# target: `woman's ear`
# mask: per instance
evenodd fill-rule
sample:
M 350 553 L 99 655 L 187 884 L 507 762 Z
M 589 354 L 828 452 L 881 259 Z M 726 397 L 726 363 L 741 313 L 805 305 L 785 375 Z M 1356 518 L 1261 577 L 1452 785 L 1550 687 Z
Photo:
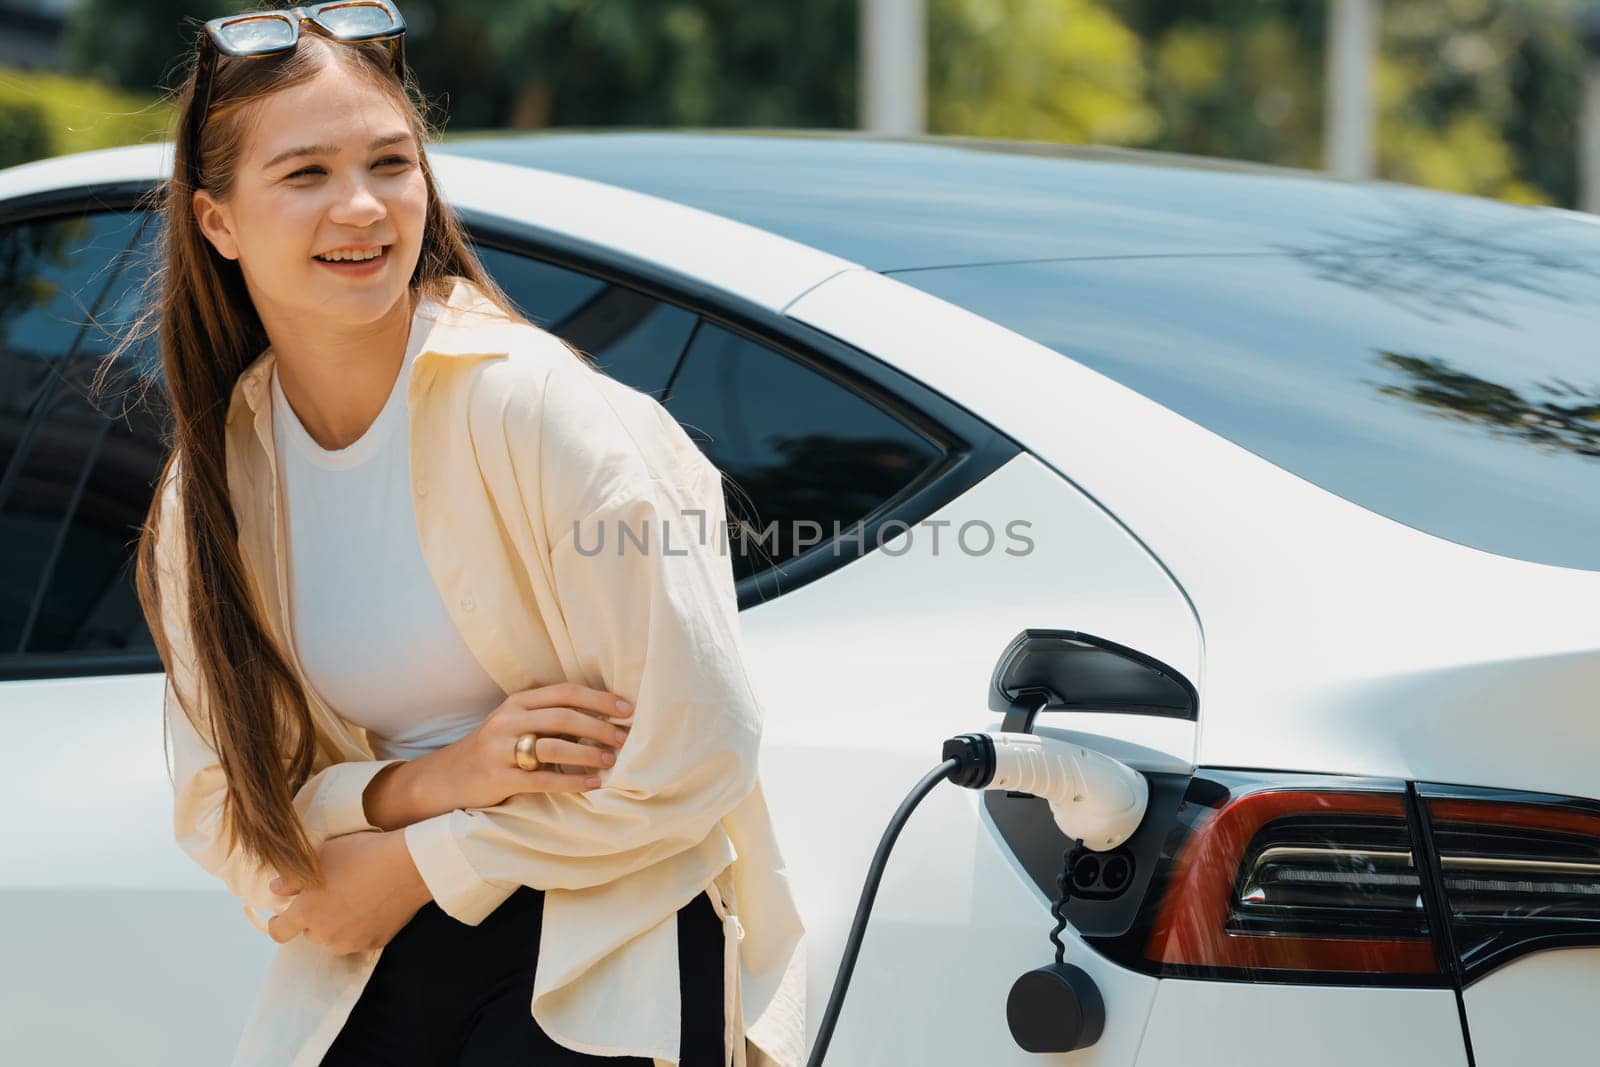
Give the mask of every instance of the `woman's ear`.
M 193 194 L 193 214 L 203 234 L 223 257 L 232 260 L 239 259 L 238 244 L 233 232 L 231 219 L 225 205 L 218 201 L 206 189 L 196 189 Z

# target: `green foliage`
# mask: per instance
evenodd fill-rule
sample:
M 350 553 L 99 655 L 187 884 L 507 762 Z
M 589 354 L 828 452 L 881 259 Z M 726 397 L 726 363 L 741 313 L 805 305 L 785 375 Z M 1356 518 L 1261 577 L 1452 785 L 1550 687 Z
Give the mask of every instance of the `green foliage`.
M 69 72 L 139 93 L 171 89 L 181 82 L 200 27 L 207 19 L 236 11 L 271 5 L 209 0 L 79 0 L 69 18 L 65 44 Z
M 0 167 L 37 158 L 125 144 L 162 140 L 170 135 L 171 108 L 151 97 L 122 92 L 91 81 L 52 74 L 20 71 L 0 67 Z
M 40 109 L 33 101 L 0 99 L 0 169 L 50 155 L 49 127 Z
M 1389 179 L 1517 201 L 1573 203 L 1576 193 L 1575 125 L 1582 72 L 1581 48 L 1572 29 L 1580 0 L 1421 0 L 1383 3 L 1376 87 L 1378 175 Z M 1160 115 L 1160 134 L 1139 146 L 1309 167 L 1322 165 L 1327 3 L 1255 0 L 1228 3 L 1163 0 L 1119 0 L 1114 9 L 1144 39 L 1150 72 L 1150 99 Z
M 753 4 L 732 0 L 457 0 L 435 6 L 431 31 L 419 41 L 416 64 L 423 86 L 448 96 L 452 125 L 472 127 L 727 125 L 849 126 L 855 123 L 854 0 L 810 0 L 803 4 Z
M 928 126 L 935 132 L 1065 142 L 1093 142 L 1311 167 L 1322 165 L 1327 0 L 929 0 Z M 407 51 L 422 86 L 442 107 L 453 130 L 620 126 L 855 127 L 858 0 L 398 0 L 410 24 Z M 1518 201 L 1573 203 L 1577 194 L 1575 131 L 1584 61 L 1572 24 L 1585 0 L 1390 0 L 1384 3 L 1377 79 L 1379 176 Z M 134 92 L 97 97 L 84 82 L 45 83 L 9 74 L 0 87 L 0 150 L 12 158 L 158 136 L 169 116 L 148 92 L 174 89 L 184 75 L 203 19 L 261 5 L 239 0 L 82 0 L 72 14 L 67 49 L 75 73 Z
M 807 0 L 802 4 L 753 4 L 731 0 L 459 0 L 424 2 L 398 1 L 408 24 L 406 55 L 427 95 L 441 103 L 454 128 L 581 126 L 729 125 L 848 126 L 855 124 L 855 0 Z M 185 74 L 199 28 L 206 19 L 233 11 L 285 5 L 157 0 L 85 0 L 73 13 L 69 40 L 74 69 L 128 88 L 175 87 Z
M 1576 195 L 1576 123 L 1584 62 L 1581 45 L 1572 29 L 1578 5 L 1567 0 L 1511 3 L 1482 0 L 1438 0 L 1427 4 L 1391 4 L 1386 7 L 1380 80 L 1379 173 L 1396 180 L 1524 202 L 1574 203 Z
M 1301 20 L 1256 4 L 1236 7 L 1234 17 L 1200 22 L 1181 17 L 1149 41 L 1151 99 L 1160 116 L 1159 135 L 1141 144 L 1145 147 L 1311 168 L 1320 164 L 1321 38 Z M 1238 14 L 1248 7 L 1251 18 Z
M 928 123 L 931 132 L 1064 142 L 1135 143 L 1150 140 L 1158 131 L 1156 112 L 1145 100 L 1146 78 L 1138 39 L 1101 5 L 1091 0 L 930 0 Z

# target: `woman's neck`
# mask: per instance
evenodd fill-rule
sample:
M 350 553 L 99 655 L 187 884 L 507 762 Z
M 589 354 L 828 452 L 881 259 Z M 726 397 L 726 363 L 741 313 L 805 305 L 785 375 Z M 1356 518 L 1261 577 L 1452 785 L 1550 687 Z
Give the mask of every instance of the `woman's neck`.
M 340 450 L 360 438 L 380 413 L 402 368 L 414 309 L 413 298 L 408 291 L 382 319 L 344 333 L 289 325 L 268 331 L 284 396 L 309 435 L 325 450 Z

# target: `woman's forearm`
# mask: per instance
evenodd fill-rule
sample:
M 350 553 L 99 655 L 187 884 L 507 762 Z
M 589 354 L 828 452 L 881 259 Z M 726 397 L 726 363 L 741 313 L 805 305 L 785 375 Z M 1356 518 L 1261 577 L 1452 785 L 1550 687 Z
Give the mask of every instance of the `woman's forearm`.
M 525 792 L 570 792 L 600 786 L 599 770 L 611 766 L 630 733 L 619 724 L 631 724 L 632 704 L 614 694 L 565 682 L 514 693 L 467 735 L 419 757 L 387 765 L 368 781 L 363 793 L 363 811 L 369 824 L 385 831 L 397 830 L 457 809 L 486 809 L 500 804 L 510 796 Z M 547 743 L 540 769 L 519 769 L 510 757 L 516 738 L 533 732 Z
M 451 810 L 457 805 L 441 792 L 439 785 L 443 776 L 435 773 L 438 751 L 413 759 L 396 763 L 384 768 L 368 783 L 363 794 L 363 805 L 368 822 L 384 831 L 397 830 Z

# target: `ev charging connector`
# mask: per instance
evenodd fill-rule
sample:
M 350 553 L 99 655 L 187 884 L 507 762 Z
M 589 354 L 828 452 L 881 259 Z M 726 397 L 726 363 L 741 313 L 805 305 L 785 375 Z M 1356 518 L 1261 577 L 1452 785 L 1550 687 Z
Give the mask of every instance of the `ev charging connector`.
M 1149 783 L 1138 771 L 1086 745 L 1032 733 L 1035 718 L 1046 709 L 1111 711 L 1120 714 L 1196 720 L 1199 696 L 1194 686 L 1175 669 L 1135 649 L 1080 631 L 1024 629 L 1010 642 L 998 660 L 988 690 L 989 710 L 1003 716 L 1001 731 L 955 735 L 944 743 L 943 760 L 913 788 L 890 821 L 872 859 L 834 984 L 807 1067 L 820 1067 L 827 1051 L 890 850 L 910 813 L 944 779 L 970 789 L 1001 789 L 1014 796 L 1034 796 L 1046 800 L 1055 823 L 1074 847 L 1067 850 L 1052 912 L 1058 922 L 1050 937 L 1056 948 L 1055 963 L 1029 972 L 1015 982 L 1007 1002 L 1007 1021 L 1018 1045 L 1029 1052 L 1056 1053 L 1086 1048 L 1100 1039 L 1105 1021 L 1104 1001 L 1088 972 L 1065 962 L 1060 932 L 1067 926 L 1066 905 L 1072 893 L 1071 869 L 1085 851 L 1106 852 L 1119 848 L 1137 832 L 1149 804 Z
M 873 858 L 829 1001 L 807 1067 L 820 1067 L 827 1050 L 889 852 L 910 813 L 940 781 L 947 780 L 971 789 L 1002 789 L 1025 792 L 1045 799 L 1061 831 L 1083 848 L 1105 852 L 1124 844 L 1140 826 L 1148 803 L 1148 783 L 1141 774 L 1117 760 L 1075 742 L 1021 733 L 963 733 L 944 742 L 944 761 L 921 780 L 894 815 Z M 1104 1004 L 1096 985 L 1086 972 L 1061 960 L 1059 940 L 1057 963 L 1025 973 L 1014 985 L 1007 1003 L 1008 1023 L 1020 1047 L 1033 1052 L 1063 1052 L 1087 1047 L 1099 1039 L 1104 1027 Z M 1063 901 L 1056 902 L 1057 932 L 1064 926 Z

